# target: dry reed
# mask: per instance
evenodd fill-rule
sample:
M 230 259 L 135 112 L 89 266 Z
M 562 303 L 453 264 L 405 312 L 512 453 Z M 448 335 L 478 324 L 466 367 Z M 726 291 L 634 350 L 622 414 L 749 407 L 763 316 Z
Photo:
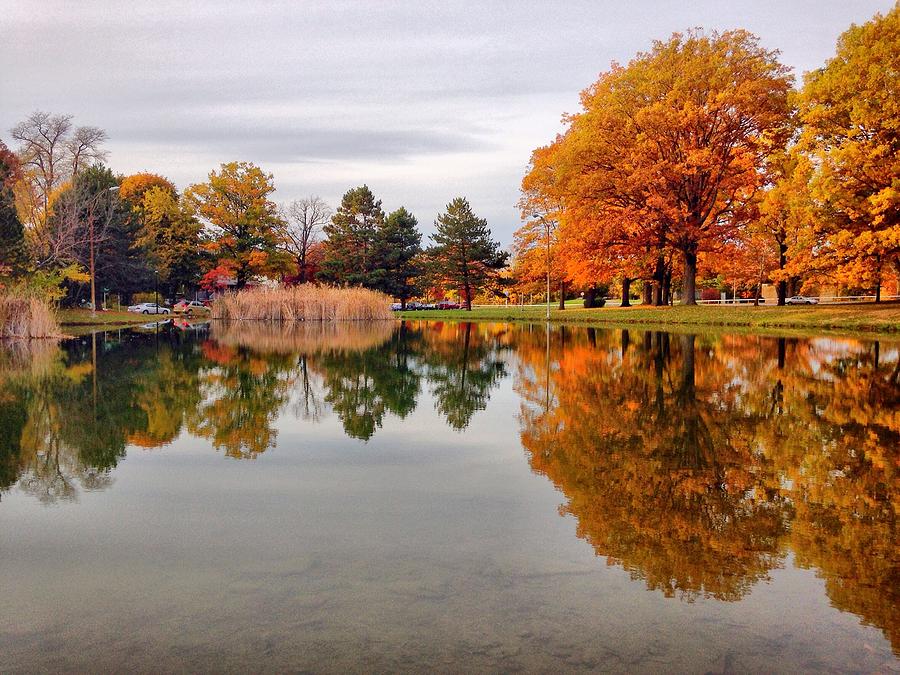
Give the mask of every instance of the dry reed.
M 245 347 L 262 354 L 310 354 L 326 352 L 348 352 L 361 351 L 380 346 L 390 339 L 394 327 L 392 323 L 383 321 L 363 323 L 359 322 L 342 325 L 332 322 L 296 322 L 289 325 L 279 325 L 268 322 L 241 322 L 221 321 L 212 323 L 210 335 L 217 343 L 230 347 Z
M 60 329 L 55 317 L 54 311 L 48 302 L 32 296 L 6 293 L 0 295 L 0 338 L 16 338 L 23 339 L 60 337 Z
M 245 290 L 219 297 L 213 302 L 211 318 L 225 320 L 255 320 L 293 322 L 300 321 L 386 321 L 394 318 L 390 309 L 390 298 L 383 294 L 363 288 L 337 288 L 304 284 L 299 286 L 270 289 L 264 288 Z

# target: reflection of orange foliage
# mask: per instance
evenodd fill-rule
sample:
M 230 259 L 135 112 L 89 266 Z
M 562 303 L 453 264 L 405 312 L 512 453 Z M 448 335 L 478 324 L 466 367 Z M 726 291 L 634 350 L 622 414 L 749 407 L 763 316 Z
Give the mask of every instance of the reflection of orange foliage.
M 202 369 L 199 374 L 199 386 L 205 395 L 188 418 L 188 427 L 192 433 L 210 439 L 215 446 L 224 450 L 227 456 L 237 458 L 252 458 L 274 446 L 277 432 L 272 425 L 287 401 L 297 375 L 295 357 L 291 355 L 256 355 L 247 350 L 218 345 L 211 340 L 204 344 L 204 353 L 213 356 L 214 367 Z
M 209 340 L 202 343 L 201 347 L 204 358 L 221 365 L 226 365 L 233 362 L 237 355 L 236 350 L 229 346 L 225 345 L 213 340 Z
M 818 568 L 833 604 L 883 629 L 896 649 L 900 648 L 900 554 L 896 526 L 900 505 L 900 370 L 897 348 L 889 348 L 874 370 L 874 347 L 852 340 L 801 341 L 732 335 L 705 341 L 691 336 L 590 330 L 587 335 L 564 328 L 552 332 L 549 358 L 542 332 L 516 333 L 520 364 L 516 387 L 522 396 L 522 440 L 534 470 L 549 477 L 567 497 L 563 511 L 578 518 L 578 532 L 603 556 L 667 594 L 738 599 L 780 562 L 786 547 L 793 548 L 798 565 Z
M 91 362 L 85 361 L 71 366 L 66 369 L 65 373 L 68 378 L 75 382 L 79 382 L 93 372 L 93 366 Z
M 129 435 L 126 440 L 131 445 L 148 449 L 159 447 L 167 442 L 153 437 L 149 433 L 137 431 Z

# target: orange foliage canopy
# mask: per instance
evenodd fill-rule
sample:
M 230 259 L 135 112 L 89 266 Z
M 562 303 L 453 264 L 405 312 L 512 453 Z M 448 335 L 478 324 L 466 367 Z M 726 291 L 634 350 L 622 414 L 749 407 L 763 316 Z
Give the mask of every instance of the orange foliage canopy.
M 756 191 L 768 181 L 763 164 L 768 153 L 787 142 L 789 109 L 788 94 L 793 79 L 774 53 L 763 49 L 753 35 L 741 30 L 706 34 L 699 31 L 676 35 L 622 66 L 616 64 L 581 95 L 583 111 L 568 117 L 569 128 L 552 145 L 536 150 L 522 188 L 560 205 L 560 240 L 565 242 L 570 273 L 576 277 L 647 277 L 667 250 L 674 249 L 683 257 L 685 301 L 692 304 L 698 254 L 733 240 L 752 212 Z
M 119 186 L 119 197 L 127 201 L 135 207 L 140 207 L 143 201 L 144 195 L 153 188 L 160 188 L 167 191 L 173 195 L 177 192 L 173 183 L 164 177 L 159 175 L 147 172 L 141 172 L 124 177 Z

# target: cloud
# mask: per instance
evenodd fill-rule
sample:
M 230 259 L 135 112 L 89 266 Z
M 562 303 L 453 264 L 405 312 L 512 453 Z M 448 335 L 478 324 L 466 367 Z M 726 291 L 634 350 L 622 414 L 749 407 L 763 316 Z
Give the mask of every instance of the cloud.
M 148 143 L 163 138 L 171 145 L 193 152 L 201 152 L 227 158 L 249 157 L 272 162 L 307 162 L 378 159 L 392 163 L 402 161 L 414 156 L 490 150 L 493 141 L 472 134 L 432 129 L 335 128 L 281 125 L 262 125 L 244 121 L 228 124 L 210 124 L 198 118 L 194 124 L 158 125 L 119 130 L 131 142 Z
M 692 26 L 722 29 L 744 27 L 759 35 L 765 47 L 783 49 L 783 61 L 800 72 L 818 66 L 833 53 L 836 37 L 853 22 L 861 22 L 893 6 L 893 0 L 747 0 L 668 3 L 651 0 L 490 1 L 424 0 L 415 3 L 362 0 L 321 0 L 254 2 L 235 0 L 133 2 L 45 0 L 39 6 L 25 0 L 0 0 L 0 66 L 4 70 L 0 103 L 0 137 L 8 138 L 8 129 L 35 109 L 74 114 L 77 123 L 102 126 L 110 133 L 111 165 L 118 171 L 152 168 L 184 182 L 197 181 L 219 162 L 247 158 L 274 172 L 288 199 L 316 189 L 335 201 L 345 188 L 365 182 L 379 186 L 392 202 L 416 205 L 425 223 L 458 193 L 470 196 L 506 243 L 517 225 L 518 183 L 532 149 L 551 140 L 560 127 L 560 115 L 578 108 L 578 93 L 614 60 L 625 61 L 657 39 Z

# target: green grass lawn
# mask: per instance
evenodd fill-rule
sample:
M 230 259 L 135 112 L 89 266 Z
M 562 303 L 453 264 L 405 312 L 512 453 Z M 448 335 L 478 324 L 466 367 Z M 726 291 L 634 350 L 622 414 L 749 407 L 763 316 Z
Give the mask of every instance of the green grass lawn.
M 100 311 L 93 315 L 89 309 L 62 309 L 57 312 L 57 319 L 61 326 L 107 326 L 140 325 L 153 321 L 157 317 L 161 319 L 172 318 L 172 315 L 148 315 L 132 313 L 125 311 Z
M 809 331 L 900 333 L 900 303 L 891 302 L 876 304 L 805 306 L 695 306 L 611 308 L 587 309 L 578 307 L 559 310 L 554 306 L 551 310 L 551 322 L 564 323 L 664 326 L 701 326 L 751 329 L 755 331 L 790 329 Z M 498 306 L 474 308 L 470 313 L 463 310 L 429 310 L 397 313 L 401 318 L 428 320 L 544 321 L 546 310 L 544 306 Z
M 638 325 L 661 328 L 698 326 L 748 330 L 755 332 L 789 331 L 857 333 L 900 333 L 900 302 L 873 304 L 780 307 L 770 306 L 698 306 L 648 307 L 584 309 L 581 305 L 564 309 L 551 308 L 551 322 L 591 325 Z M 470 313 L 463 310 L 434 310 L 397 312 L 399 318 L 419 320 L 515 321 L 538 322 L 545 319 L 545 308 L 541 306 L 496 306 L 475 308 Z M 156 316 L 116 311 L 99 312 L 93 317 L 88 309 L 68 309 L 57 312 L 61 326 L 132 326 L 152 322 Z M 173 315 L 158 315 L 160 319 L 169 318 Z

